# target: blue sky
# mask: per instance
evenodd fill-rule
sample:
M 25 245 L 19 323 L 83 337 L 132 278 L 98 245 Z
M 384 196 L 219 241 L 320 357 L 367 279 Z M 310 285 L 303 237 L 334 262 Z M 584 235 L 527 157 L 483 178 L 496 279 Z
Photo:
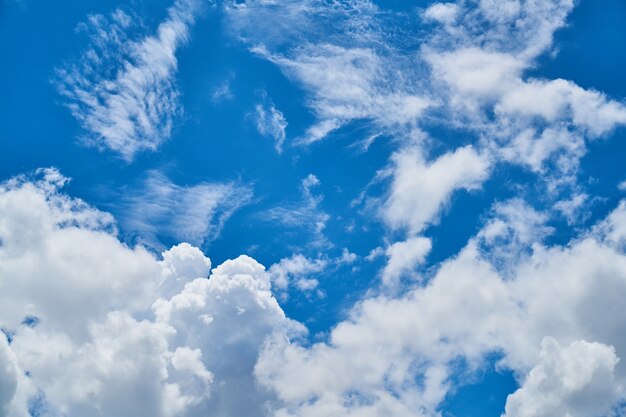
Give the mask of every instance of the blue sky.
M 624 297 L 626 293 L 626 173 L 624 169 L 626 146 L 626 3 L 619 0 L 466 0 L 442 2 L 276 0 L 216 1 L 192 0 L 54 2 L 3 0 L 0 4 L 0 290 L 0 367 L 0 416 L 388 416 L 613 416 L 622 412 L 626 397 Z

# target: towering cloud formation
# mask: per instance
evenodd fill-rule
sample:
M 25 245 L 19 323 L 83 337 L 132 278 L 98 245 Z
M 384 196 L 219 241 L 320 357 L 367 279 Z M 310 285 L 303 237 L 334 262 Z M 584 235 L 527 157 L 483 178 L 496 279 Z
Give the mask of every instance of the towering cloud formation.
M 256 388 L 252 371 L 265 336 L 279 329 L 284 334 L 299 334 L 301 326 L 287 319 L 270 291 L 270 279 L 260 264 L 245 256 L 224 263 L 210 272 L 211 262 L 196 248 L 184 243 L 164 252 L 160 261 L 141 247 L 129 248 L 116 239 L 112 216 L 89 207 L 85 202 L 62 195 L 59 189 L 67 180 L 54 169 L 41 170 L 35 178 L 19 177 L 0 185 L 0 325 L 2 331 L 0 342 L 0 411 L 3 416 L 17 417 L 30 415 L 103 416 L 162 416 L 201 415 L 219 410 L 226 415 L 259 415 L 267 394 Z

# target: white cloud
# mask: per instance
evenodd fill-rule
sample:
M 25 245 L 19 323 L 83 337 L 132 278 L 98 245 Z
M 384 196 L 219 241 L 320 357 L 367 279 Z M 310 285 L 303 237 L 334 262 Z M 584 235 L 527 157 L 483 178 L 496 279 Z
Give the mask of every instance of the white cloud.
M 279 294 L 283 299 L 287 299 L 287 291 L 294 288 L 302 292 L 309 292 L 316 289 L 319 285 L 319 280 L 315 277 L 323 272 L 336 270 L 342 266 L 354 264 L 358 257 L 355 253 L 351 253 L 347 248 L 343 248 L 341 254 L 336 257 L 330 257 L 326 255 L 310 258 L 300 253 L 293 254 L 289 257 L 283 258 L 277 263 L 271 265 L 268 271 L 273 286 L 273 290 Z M 317 295 L 323 295 L 322 291 L 318 290 Z
M 64 327 L 68 331 L 73 331 L 83 326 L 87 317 L 102 314 L 121 305 L 128 300 L 131 305 L 142 302 L 152 291 L 150 280 L 146 280 L 146 275 L 158 276 L 158 267 L 151 262 L 152 256 L 142 248 L 129 249 L 112 236 L 115 231 L 111 226 L 112 217 L 89 206 L 81 200 L 71 198 L 59 193 L 58 188 L 65 182 L 56 170 L 46 170 L 41 172 L 31 181 L 26 177 L 19 177 L 0 185 L 0 241 L 0 274 L 2 278 L 3 294 L 0 312 L 4 326 L 10 329 L 18 327 L 24 317 L 45 315 L 49 323 Z
M 582 136 L 566 129 L 556 129 L 548 128 L 538 133 L 533 127 L 513 133 L 512 140 L 508 143 L 496 150 L 503 160 L 515 164 L 527 166 L 531 171 L 541 174 L 545 174 L 552 170 L 557 171 L 556 175 L 560 176 L 562 181 L 567 180 L 567 176 L 575 174 L 578 167 L 578 162 L 586 151 L 586 146 Z M 547 164 L 556 155 L 556 168 Z
M 288 334 L 300 333 L 303 328 L 286 318 L 270 291 L 270 279 L 262 266 L 247 256 L 228 261 L 214 269 L 207 280 L 211 262 L 197 249 L 184 243 L 164 253 L 161 261 L 140 247 L 131 249 L 116 239 L 113 228 L 100 226 L 112 222 L 111 217 L 61 193 L 59 189 L 67 180 L 54 170 L 42 170 L 34 177 L 19 177 L 0 185 L 0 326 L 12 339 L 8 345 L 3 332 L 0 342 L 0 409 L 3 416 L 28 417 L 30 408 L 36 415 L 97 416 L 197 416 L 218 410 L 224 416 L 248 415 L 261 417 L 263 406 L 270 394 L 256 388 L 252 371 L 265 336 L 275 330 Z
M 371 262 L 372 261 L 381 256 L 385 254 L 385 249 L 382 247 L 377 247 L 373 249 L 369 252 L 369 253 L 365 258 L 366 260 Z
M 553 233 L 554 229 L 546 225 L 549 218 L 545 213 L 538 212 L 521 199 L 518 198 L 495 204 L 491 211 L 491 216 L 477 235 L 476 242 L 483 257 L 489 260 L 495 268 L 504 273 L 513 265 L 519 263 L 521 258 L 530 254 L 534 245 L 540 244 Z
M 522 387 L 508 397 L 504 417 L 542 417 L 565 416 L 577 417 L 609 415 L 620 394 L 620 389 L 615 383 L 614 369 L 618 361 L 613 348 L 599 343 L 591 343 L 577 340 L 566 347 L 561 347 L 554 339 L 546 338 L 542 343 L 541 362 L 532 369 Z
M 538 182 L 545 186 L 551 198 L 557 199 L 561 190 L 576 186 L 579 160 L 586 154 L 586 140 L 606 135 L 626 123 L 626 106 L 593 90 L 586 90 L 570 81 L 527 78 L 526 71 L 535 67 L 537 57 L 552 50 L 554 33 L 566 25 L 566 18 L 575 5 L 572 0 L 535 1 L 525 0 L 433 3 L 423 11 L 422 17 L 436 25 L 428 35 L 416 40 L 413 31 L 388 31 L 389 25 L 402 25 L 396 15 L 395 20 L 371 2 L 363 0 L 331 5 L 313 0 L 289 1 L 277 8 L 270 2 L 250 0 L 225 9 L 233 32 L 241 37 L 254 53 L 276 64 L 288 77 L 302 85 L 308 94 L 307 104 L 318 120 L 300 138 L 301 143 L 309 144 L 323 139 L 333 131 L 356 120 L 366 122 L 368 136 L 375 137 L 383 131 L 403 147 L 410 141 L 411 132 L 435 122 L 456 128 L 468 137 L 476 137 L 472 144 L 480 154 L 489 155 L 492 163 L 519 164 L 539 175 Z M 431 142 L 441 143 L 435 136 Z
M 411 92 L 412 87 L 391 68 L 387 68 L 384 61 L 371 48 L 347 48 L 330 44 L 302 47 L 293 58 L 269 53 L 265 48 L 256 47 L 253 51 L 276 64 L 289 76 L 302 82 L 313 97 L 309 104 L 318 118 L 318 122 L 310 128 L 300 142 L 308 144 L 321 140 L 332 131 L 351 121 L 359 119 L 370 119 L 383 127 L 411 126 L 432 103 L 426 96 Z
M 268 342 L 256 366 L 256 372 L 260 382 L 276 391 L 278 416 L 387 415 L 392 409 L 400 415 L 434 415 L 459 376 L 450 377 L 461 357 L 466 365 L 466 376 L 482 368 L 487 357 L 496 352 L 503 355 L 497 367 L 511 369 L 520 377 L 521 389 L 509 399 L 507 415 L 543 416 L 548 415 L 596 416 L 609 409 L 625 397 L 621 388 L 626 380 L 626 370 L 615 363 L 626 353 L 626 321 L 620 313 L 626 291 L 626 255 L 614 248 L 615 236 L 605 244 L 602 231 L 597 237 L 582 237 L 565 246 L 546 247 L 534 243 L 532 253 L 508 265 L 509 273 L 502 277 L 476 249 L 474 238 L 457 256 L 444 261 L 426 286 L 418 285 L 400 297 L 375 296 L 365 299 L 353 308 L 348 318 L 333 329 L 328 342 L 305 346 L 277 337 Z M 546 408 L 532 414 L 534 404 L 545 404 Z M 505 227 L 516 229 L 516 216 L 509 216 L 512 224 Z M 623 223 L 621 218 L 611 217 L 611 223 Z M 611 225 L 609 231 L 620 230 Z
M 286 138 L 286 129 L 288 125 L 287 121 L 282 112 L 275 107 L 274 103 L 267 98 L 264 103 L 260 103 L 255 106 L 255 119 L 258 132 L 262 135 L 273 139 L 275 148 L 278 153 L 282 153 L 282 148 Z
M 606 219 L 598 224 L 593 232 L 598 238 L 619 249 L 624 250 L 626 249 L 626 201 L 622 200 L 616 209 L 609 214 Z
M 85 142 L 99 148 L 107 148 L 117 153 L 125 160 L 131 161 L 139 151 L 154 151 L 170 137 L 176 116 L 182 111 L 175 79 L 177 68 L 176 52 L 180 46 L 186 43 L 199 5 L 198 0 L 177 0 L 168 11 L 166 19 L 158 26 L 156 34 L 136 40 L 127 38 L 133 19 L 119 9 L 108 19 L 101 15 L 90 16 L 89 21 L 81 27 L 90 32 L 92 45 L 76 64 L 58 70 L 56 83 L 59 91 L 67 100 L 68 108 L 86 131 Z
M 416 234 L 420 232 L 428 225 L 438 221 L 437 217 L 442 209 L 448 202 L 453 192 L 458 189 L 473 190 L 478 189 L 484 180 L 488 177 L 490 162 L 486 157 L 480 154 L 472 146 L 466 146 L 441 156 L 431 162 L 427 162 L 419 149 L 415 147 L 411 147 L 400 150 L 392 156 L 393 165 L 393 178 L 389 195 L 382 208 L 382 215 L 387 224 L 394 229 L 405 229 L 411 234 Z
M 67 180 L 54 170 L 46 170 L 37 181 L 21 177 L 0 186 L 0 326 L 13 336 L 10 346 L 0 334 L 0 414 L 27 417 L 28 400 L 40 395 L 40 407 L 69 416 L 198 416 L 210 413 L 228 416 L 369 416 L 436 416 L 443 401 L 463 379 L 450 376 L 461 362 L 470 376 L 496 352 L 501 358 L 496 366 L 513 371 L 521 386 L 507 401 L 506 416 L 568 415 L 578 417 L 600 415 L 625 398 L 626 368 L 618 360 L 626 355 L 626 319 L 623 314 L 626 295 L 626 203 L 622 202 L 604 221 L 565 245 L 546 245 L 548 215 L 517 199 L 495 205 L 485 225 L 458 254 L 433 267 L 431 279 L 405 288 L 399 297 L 369 292 L 330 333 L 328 341 L 310 345 L 295 338 L 304 328 L 287 319 L 271 292 L 271 282 L 288 286 L 296 274 L 312 273 L 324 261 L 295 256 L 282 261 L 269 274 L 253 259 L 243 256 L 218 266 L 209 275 L 210 261 L 196 248 L 183 244 L 163 253 L 162 261 L 140 247 L 132 249 L 118 242 L 112 217 L 58 192 Z M 233 6 L 229 13 L 243 13 L 239 26 L 257 22 L 266 48 L 254 49 L 306 86 L 317 122 L 302 141 L 315 142 L 351 120 L 364 119 L 395 134 L 399 125 L 413 126 L 436 103 L 444 121 L 481 139 L 429 160 L 422 142 L 407 145 L 404 134 L 390 164 L 391 188 L 380 211 L 388 227 L 406 232 L 409 238 L 388 247 L 389 263 L 383 273 L 392 278 L 414 270 L 430 251 L 430 240 L 415 236 L 436 222 L 456 189 L 478 190 L 498 160 L 522 165 L 553 182 L 555 177 L 575 177 L 586 139 L 604 135 L 624 122 L 624 105 L 567 81 L 524 79 L 524 72 L 538 55 L 551 49 L 553 32 L 563 26 L 573 3 L 569 0 L 482 1 L 428 8 L 424 15 L 445 25 L 427 40 L 416 59 L 388 65 L 399 57 L 385 42 L 372 21 L 377 9 L 370 2 L 333 3 L 332 18 L 342 15 L 351 22 L 352 46 L 335 34 L 297 49 L 273 48 L 320 32 L 318 1 L 290 1 L 280 8 L 270 1 L 250 1 Z M 158 204 L 145 208 L 156 220 L 174 217 L 179 232 L 200 239 L 207 235 L 216 206 L 205 198 L 223 195 L 207 183 L 183 188 L 158 175 L 146 188 Z M 296 228 L 304 224 L 319 242 L 329 216 L 319 208 L 322 197 L 312 191 L 320 182 L 313 174 L 302 181 L 302 201 L 270 210 L 265 217 Z M 174 46 L 162 78 L 154 78 L 165 97 L 176 98 L 169 81 L 175 69 Z M 129 18 L 118 12 L 104 42 L 122 35 Z M 553 208 L 567 214 L 577 206 L 575 198 Z M 187 22 L 172 33 L 175 46 L 182 42 Z M 147 67 L 129 63 L 128 74 L 139 74 Z M 267 19 L 277 8 L 286 20 Z M 301 289 L 316 285 L 306 277 Z M 432 85 L 440 93 L 429 100 Z M 38 317 L 38 323 L 23 322 L 28 317 Z M 106 88 L 102 97 L 116 97 Z M 109 142 L 123 144 L 116 135 Z
M 183 242 L 161 253 L 163 259 L 160 263 L 163 271 L 162 278 L 160 285 L 160 294 L 163 296 L 171 296 L 180 292 L 183 288 L 185 283 L 193 279 L 200 277 L 208 277 L 211 269 L 211 261 L 205 257 L 201 250 L 185 242 Z
M 587 210 L 586 205 L 590 197 L 584 193 L 578 193 L 573 195 L 569 199 L 556 202 L 553 208 L 562 214 L 570 225 L 574 225 L 579 218 L 587 218 L 590 214 Z
M 4 417 L 8 415 L 8 406 L 12 401 L 17 389 L 17 369 L 14 356 L 9 346 L 5 334 L 0 332 L 0 416 Z
M 423 14 L 426 19 L 437 21 L 446 24 L 450 24 L 455 22 L 459 10 L 459 5 L 452 3 L 434 3 L 425 10 Z
M 495 210 L 499 220 L 507 224 L 497 230 L 514 230 L 522 244 L 532 244 L 532 252 L 509 264 L 505 279 L 477 249 L 478 240 L 496 237 L 491 223 L 456 256 L 444 261 L 429 282 L 410 289 L 399 297 L 373 296 L 355 305 L 348 318 L 333 329 L 328 342 L 307 346 L 285 337 L 303 332 L 302 327 L 287 319 L 270 291 L 270 275 L 254 260 L 244 256 L 217 266 L 206 279 L 210 263 L 196 248 L 182 244 L 163 254 L 162 262 L 143 250 L 126 247 L 92 218 L 107 216 L 57 192 L 65 180 L 55 170 L 41 171 L 39 180 L 17 179 L 4 184 L 0 196 L 0 277 L 0 327 L 13 334 L 0 359 L 10 377 L 12 362 L 20 379 L 4 378 L 7 395 L 2 397 L 9 416 L 25 417 L 28 399 L 40 394 L 40 407 L 70 416 L 114 415 L 193 416 L 216 410 L 225 415 L 262 415 L 267 406 L 278 416 L 385 415 L 433 415 L 452 387 L 449 365 L 459 358 L 465 358 L 470 374 L 494 351 L 504 355 L 499 366 L 510 368 L 523 378 L 520 392 L 509 400 L 509 414 L 524 407 L 545 381 L 535 375 L 571 375 L 576 385 L 552 386 L 563 401 L 554 404 L 555 410 L 567 409 L 573 416 L 586 416 L 621 399 L 626 373 L 615 361 L 626 353 L 626 320 L 620 312 L 626 292 L 626 256 L 621 250 L 625 236 L 623 203 L 593 232 L 562 246 L 547 247 L 536 242 L 541 233 L 541 215 L 532 231 L 517 222 L 531 211 L 512 203 Z M 549 336 L 565 349 L 552 351 L 540 345 Z M 592 392 L 593 398 L 580 404 L 572 398 Z M 26 316 L 38 317 L 38 323 L 22 323 Z M 318 181 L 309 176 L 304 187 L 312 187 Z
M 420 78 L 405 70 L 413 65 L 410 59 L 387 44 L 388 31 L 385 22 L 377 20 L 385 15 L 375 4 L 367 0 L 330 3 L 317 0 L 292 0 L 282 3 L 279 9 L 270 2 L 250 0 L 227 8 L 226 13 L 233 33 L 246 42 L 251 51 L 277 65 L 288 77 L 301 83 L 309 94 L 308 106 L 313 112 L 317 120 L 298 141 L 303 144 L 309 144 L 323 139 L 333 131 L 355 120 L 365 119 L 372 122 L 375 129 L 404 129 L 412 127 L 417 119 L 432 103 L 426 94 L 418 93 Z
M 425 259 L 432 247 L 432 243 L 430 239 L 422 237 L 415 237 L 401 242 L 397 242 L 391 245 L 386 249 L 386 253 L 388 260 L 386 265 L 382 273 L 382 279 L 384 284 L 393 286 L 397 284 L 398 279 L 404 274 L 413 272 L 419 264 L 423 263 Z
M 524 65 L 519 59 L 506 53 L 486 51 L 478 48 L 463 48 L 439 53 L 426 52 L 426 58 L 432 67 L 433 75 L 442 80 L 453 89 L 450 99 L 453 106 L 463 105 L 471 109 L 475 100 L 483 101 L 492 100 L 504 94 L 509 86 L 517 79 Z
M 440 117 L 459 128 L 475 132 L 481 137 L 481 144 L 487 146 L 498 161 L 523 165 L 537 173 L 541 173 L 540 179 L 555 196 L 558 189 L 575 184 L 579 161 L 586 152 L 585 140 L 607 135 L 617 127 L 626 124 L 626 106 L 594 90 L 586 90 L 568 80 L 525 79 L 524 72 L 534 66 L 537 56 L 551 48 L 553 32 L 565 25 L 565 19 L 573 6 L 573 1 L 517 1 L 495 2 L 490 0 L 480 2 L 477 8 L 468 3 L 462 5 L 461 18 L 452 23 L 447 23 L 422 46 L 422 53 L 431 70 L 430 76 L 443 105 Z M 553 172 L 545 176 L 548 169 Z
M 319 283 L 315 278 L 311 278 L 308 276 L 322 271 L 327 267 L 328 261 L 323 259 L 310 259 L 301 254 L 295 254 L 288 258 L 284 258 L 269 268 L 269 273 L 273 284 L 277 290 L 282 291 L 286 290 L 291 284 L 303 291 L 315 289 Z
M 583 89 L 570 81 L 559 79 L 551 81 L 533 80 L 523 83 L 517 83 L 516 88 L 510 90 L 503 96 L 495 108 L 497 112 L 503 115 L 530 116 L 541 117 L 546 121 L 552 123 L 562 119 L 571 120 L 572 124 L 585 130 L 590 137 L 597 137 L 607 133 L 619 125 L 626 124 L 626 108 L 620 103 L 610 100 L 602 94 L 596 91 Z
M 207 244 L 218 237 L 225 223 L 234 212 L 251 200 L 252 194 L 250 187 L 233 183 L 219 183 L 203 182 L 192 185 L 179 185 L 174 183 L 163 174 L 157 171 L 149 171 L 144 182 L 138 190 L 122 197 L 124 211 L 121 220 L 126 229 L 138 235 L 141 241 L 151 246 L 159 247 L 159 237 L 165 235 L 181 241 L 187 241 L 195 245 Z
M 342 254 L 338 259 L 338 263 L 340 264 L 344 264 L 348 265 L 352 264 L 358 259 L 358 255 L 354 253 L 350 252 L 350 250 L 346 248 L 342 248 Z

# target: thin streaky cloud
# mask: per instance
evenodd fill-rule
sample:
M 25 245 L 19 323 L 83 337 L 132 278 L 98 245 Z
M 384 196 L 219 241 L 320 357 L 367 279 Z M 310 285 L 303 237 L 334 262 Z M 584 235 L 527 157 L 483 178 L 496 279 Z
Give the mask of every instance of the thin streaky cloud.
M 190 28 L 193 23 L 200 4 L 198 0 L 177 0 L 168 11 L 166 19 L 157 27 L 156 34 L 137 39 L 128 38 L 135 18 L 118 9 L 108 18 L 101 15 L 92 15 L 82 26 L 90 33 L 91 46 L 75 63 L 59 68 L 54 82 L 59 92 L 66 100 L 66 105 L 85 131 L 83 142 L 89 145 L 115 152 L 126 161 L 132 161 L 138 152 L 154 151 L 171 136 L 175 121 L 182 112 L 176 78 L 178 62 L 176 56 L 177 50 L 188 41 Z

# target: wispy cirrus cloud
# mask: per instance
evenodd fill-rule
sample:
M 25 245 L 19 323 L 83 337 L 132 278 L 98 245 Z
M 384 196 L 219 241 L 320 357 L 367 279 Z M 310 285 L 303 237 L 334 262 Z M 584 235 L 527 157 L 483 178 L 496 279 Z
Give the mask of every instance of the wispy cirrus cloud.
M 273 139 L 276 152 L 280 154 L 283 150 L 283 145 L 286 138 L 286 130 L 288 123 L 283 113 L 278 109 L 276 107 L 272 100 L 264 92 L 263 96 L 263 100 L 255 106 L 255 112 L 254 117 L 256 124 L 257 131 L 262 135 Z
M 235 33 L 240 35 L 252 52 L 275 64 L 291 79 L 299 83 L 308 93 L 307 104 L 318 120 L 299 139 L 300 143 L 309 144 L 323 139 L 340 127 L 358 120 L 367 122 L 373 137 L 383 132 L 402 145 L 413 141 L 415 130 L 429 131 L 432 126 L 453 128 L 472 138 L 477 149 L 491 154 L 495 163 L 516 164 L 541 175 L 547 188 L 558 200 L 559 190 L 576 183 L 576 171 L 580 160 L 586 152 L 586 141 L 608 134 L 617 127 L 626 124 L 626 106 L 596 91 L 583 88 L 570 81 L 560 79 L 550 80 L 526 76 L 541 54 L 551 51 L 555 31 L 563 27 L 574 5 L 571 0 L 536 2 L 507 1 L 501 4 L 494 1 L 434 3 L 422 10 L 419 16 L 424 29 L 411 29 L 410 18 L 395 15 L 367 0 L 336 2 L 330 6 L 315 0 L 287 2 L 280 8 L 262 1 L 250 0 L 227 8 L 227 15 Z M 429 141 L 422 141 L 426 160 L 430 159 L 428 143 L 450 146 L 438 137 L 428 137 Z M 402 29 L 388 30 L 390 19 Z M 280 22 L 271 27 L 260 20 Z M 291 25 L 290 31 L 276 29 L 283 25 Z
M 149 246 L 160 248 L 159 237 L 168 237 L 200 246 L 210 243 L 218 237 L 225 223 L 233 213 L 251 200 L 253 193 L 251 187 L 235 183 L 205 182 L 189 185 L 177 185 L 159 171 L 150 171 L 137 189 L 122 197 L 123 212 L 121 216 L 121 223 L 127 231 Z
M 304 228 L 312 237 L 309 244 L 313 246 L 323 246 L 328 244 L 327 238 L 323 233 L 330 216 L 325 212 L 319 206 L 323 199 L 323 195 L 317 194 L 312 190 L 321 184 L 319 180 L 314 174 L 310 174 L 301 181 L 301 200 L 297 202 L 289 202 L 285 204 L 274 207 L 264 212 L 260 213 L 260 217 L 264 220 L 281 224 L 290 228 Z
M 88 32 L 91 42 L 89 49 L 76 61 L 58 69 L 54 82 L 59 92 L 66 100 L 66 105 L 85 131 L 82 142 L 103 149 L 109 149 L 117 153 L 126 161 L 132 161 L 136 154 L 142 151 L 154 151 L 171 136 L 175 120 L 182 112 L 176 80 L 177 66 L 176 51 L 188 41 L 190 28 L 200 7 L 199 0 L 176 0 L 173 6 L 169 8 L 166 19 L 159 25 L 154 35 L 131 37 L 130 33 L 136 31 L 136 18 L 119 9 L 108 17 L 93 14 L 79 29 Z

